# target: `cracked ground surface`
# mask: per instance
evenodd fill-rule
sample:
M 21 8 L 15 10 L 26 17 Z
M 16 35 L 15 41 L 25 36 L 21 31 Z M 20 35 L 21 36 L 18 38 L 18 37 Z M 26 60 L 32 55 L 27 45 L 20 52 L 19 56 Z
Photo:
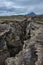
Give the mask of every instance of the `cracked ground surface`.
M 36 22 L 33 20 L 28 20 L 26 19 L 20 22 L 16 21 L 11 21 L 7 23 L 5 22 L 0 23 L 0 65 L 43 65 L 43 23 L 39 21 L 40 22 L 36 21 Z

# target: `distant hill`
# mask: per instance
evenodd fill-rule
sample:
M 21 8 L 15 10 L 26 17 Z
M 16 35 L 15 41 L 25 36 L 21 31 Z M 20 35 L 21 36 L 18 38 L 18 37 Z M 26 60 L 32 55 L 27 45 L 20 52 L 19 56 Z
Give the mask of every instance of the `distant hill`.
M 33 12 L 32 12 L 26 15 L 30 16 L 35 16 L 37 15 Z

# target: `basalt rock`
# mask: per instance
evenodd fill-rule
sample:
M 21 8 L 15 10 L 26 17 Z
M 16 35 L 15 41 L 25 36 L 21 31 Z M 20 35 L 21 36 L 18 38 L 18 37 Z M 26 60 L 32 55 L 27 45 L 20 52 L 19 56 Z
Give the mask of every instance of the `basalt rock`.
M 7 58 L 5 62 L 6 65 L 42 65 L 43 64 L 43 51 L 42 50 L 43 49 L 43 46 L 42 45 L 43 45 L 43 43 L 42 43 L 43 41 L 42 40 L 43 39 L 43 36 L 42 36 L 43 34 L 42 31 L 43 30 L 42 28 L 43 26 L 35 22 L 35 23 L 33 22 L 29 24 L 28 24 L 27 28 L 25 29 L 26 30 L 26 36 L 28 36 L 28 33 L 30 33 L 30 35 L 32 37 L 28 38 L 26 40 L 24 40 L 24 45 L 23 45 L 23 49 L 14 57 L 13 58 L 11 57 L 11 58 Z M 29 31 L 31 31 L 29 32 Z M 29 30 L 30 29 L 30 30 Z M 40 35 L 39 35 L 40 34 Z M 41 39 L 41 40 L 40 40 Z
M 37 41 L 35 42 L 39 44 L 36 44 L 36 48 L 38 49 L 36 49 L 38 57 L 38 62 L 37 60 L 36 65 L 43 65 L 43 29 L 41 28 L 42 29 L 38 36 L 37 37 Z
M 23 37 L 22 33 L 22 29 L 19 23 L 14 21 L 15 22 L 11 22 L 9 23 L 10 29 L 10 31 L 6 36 L 7 45 L 11 56 L 15 56 L 15 54 L 17 54 L 21 49 L 22 51 L 23 43 L 22 39 L 24 39 L 21 37 Z M 21 35 L 22 35 L 22 36 L 21 36 Z
M 6 23 L 6 22 L 1 23 L 0 26 L 0 65 L 4 65 L 2 64 L 7 65 L 42 65 L 43 63 L 43 24 L 39 24 L 38 22 L 34 22 L 33 20 L 29 21 L 26 19 L 25 20 L 21 22 L 15 21 L 10 21 Z M 3 60 L 2 58 L 3 56 Z
M 9 27 L 5 24 L 0 24 L 0 65 L 5 65 L 5 61 L 10 55 L 8 51 L 8 49 L 6 43 L 5 37 L 6 35 L 9 31 Z

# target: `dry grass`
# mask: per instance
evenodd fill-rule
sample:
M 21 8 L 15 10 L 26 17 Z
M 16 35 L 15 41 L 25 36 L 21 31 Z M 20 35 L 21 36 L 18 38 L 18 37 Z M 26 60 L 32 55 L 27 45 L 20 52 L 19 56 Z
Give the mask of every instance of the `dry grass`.
M 22 16 L 6 16 L 0 17 L 0 21 L 11 20 L 11 21 L 18 20 L 22 20 L 26 17 L 24 16 L 20 15 Z

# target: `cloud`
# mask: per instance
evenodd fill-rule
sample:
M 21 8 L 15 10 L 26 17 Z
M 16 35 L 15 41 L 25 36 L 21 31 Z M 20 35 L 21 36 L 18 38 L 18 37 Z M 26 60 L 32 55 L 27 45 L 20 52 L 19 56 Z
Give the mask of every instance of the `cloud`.
M 39 14 L 43 13 L 43 0 L 0 0 L 0 16 L 3 15 L 8 15 L 21 14 L 26 14 L 32 12 L 32 11 L 38 14 Z

